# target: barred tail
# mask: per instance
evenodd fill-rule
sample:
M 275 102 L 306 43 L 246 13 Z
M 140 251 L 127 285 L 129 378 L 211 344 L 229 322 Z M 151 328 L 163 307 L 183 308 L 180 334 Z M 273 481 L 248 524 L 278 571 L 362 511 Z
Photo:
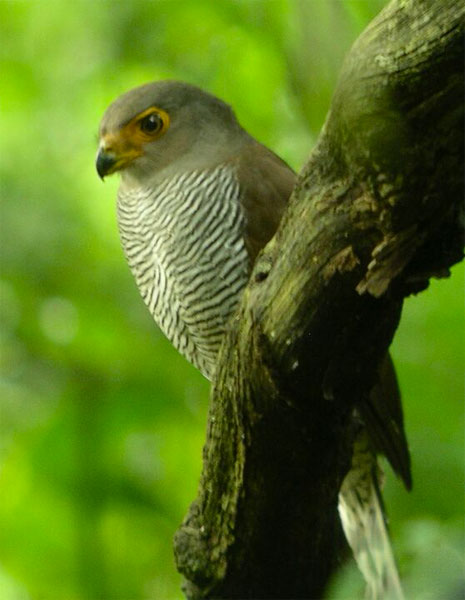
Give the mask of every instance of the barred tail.
M 404 600 L 404 598 L 384 516 L 381 497 L 378 483 L 380 470 L 366 435 L 362 434 L 354 445 L 354 452 L 351 469 L 344 480 L 339 495 L 339 512 L 344 531 L 359 568 L 367 584 L 366 597 L 370 600 Z

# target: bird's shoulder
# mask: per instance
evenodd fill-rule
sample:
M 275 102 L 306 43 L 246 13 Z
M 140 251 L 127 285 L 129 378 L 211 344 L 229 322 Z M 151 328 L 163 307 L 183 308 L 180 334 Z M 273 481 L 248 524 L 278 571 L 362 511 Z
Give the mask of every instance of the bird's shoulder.
M 287 204 L 295 183 L 296 175 L 289 165 L 277 155 L 257 141 L 253 140 L 243 146 L 241 152 L 232 159 L 237 175 L 240 187 L 240 198 L 245 219 L 245 243 L 252 265 L 258 253 L 268 242 L 272 238 L 276 231 Z

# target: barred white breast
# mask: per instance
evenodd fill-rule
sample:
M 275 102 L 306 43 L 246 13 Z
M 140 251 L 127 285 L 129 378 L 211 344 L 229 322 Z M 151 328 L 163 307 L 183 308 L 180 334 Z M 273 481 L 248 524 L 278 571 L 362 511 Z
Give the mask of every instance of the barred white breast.
M 155 189 L 136 188 L 127 193 L 120 191 L 118 198 L 118 220 L 123 249 L 142 296 L 156 322 L 174 346 L 208 378 L 212 377 L 221 340 L 227 321 L 236 307 L 241 292 L 246 284 L 249 273 L 249 260 L 244 241 L 244 217 L 239 199 L 240 190 L 233 168 L 225 165 L 208 171 L 190 171 L 174 179 L 162 181 Z

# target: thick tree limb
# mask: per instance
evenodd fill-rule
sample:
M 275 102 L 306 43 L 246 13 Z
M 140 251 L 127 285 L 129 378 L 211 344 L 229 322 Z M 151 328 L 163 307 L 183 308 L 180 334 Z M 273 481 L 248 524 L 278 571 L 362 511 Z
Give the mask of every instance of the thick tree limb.
M 177 534 L 175 544 L 178 567 L 185 576 L 187 598 L 319 598 L 345 551 L 337 510 L 337 494 L 350 460 L 352 408 L 366 396 L 376 380 L 376 366 L 385 354 L 397 325 L 404 296 L 427 287 L 429 276 L 447 274 L 447 268 L 462 257 L 463 231 L 459 218 L 463 200 L 463 57 L 464 9 L 462 3 L 449 0 L 394 0 L 367 28 L 347 56 L 324 129 L 316 147 L 301 174 L 291 204 L 278 232 L 259 258 L 239 311 L 222 346 L 219 370 L 213 387 L 203 470 L 198 497 Z

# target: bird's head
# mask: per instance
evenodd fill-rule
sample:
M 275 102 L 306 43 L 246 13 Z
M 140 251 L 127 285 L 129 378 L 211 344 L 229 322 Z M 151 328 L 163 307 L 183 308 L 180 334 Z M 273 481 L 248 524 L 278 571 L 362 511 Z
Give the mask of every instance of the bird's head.
M 101 178 L 118 171 L 131 172 L 139 176 L 150 176 L 180 161 L 196 166 L 200 162 L 218 161 L 229 153 L 233 153 L 238 143 L 247 135 L 239 125 L 230 107 L 222 101 L 194 86 L 182 82 L 166 80 L 147 84 L 131 90 L 117 98 L 107 109 L 101 121 L 99 132 L 99 146 L 96 161 L 96 169 Z

